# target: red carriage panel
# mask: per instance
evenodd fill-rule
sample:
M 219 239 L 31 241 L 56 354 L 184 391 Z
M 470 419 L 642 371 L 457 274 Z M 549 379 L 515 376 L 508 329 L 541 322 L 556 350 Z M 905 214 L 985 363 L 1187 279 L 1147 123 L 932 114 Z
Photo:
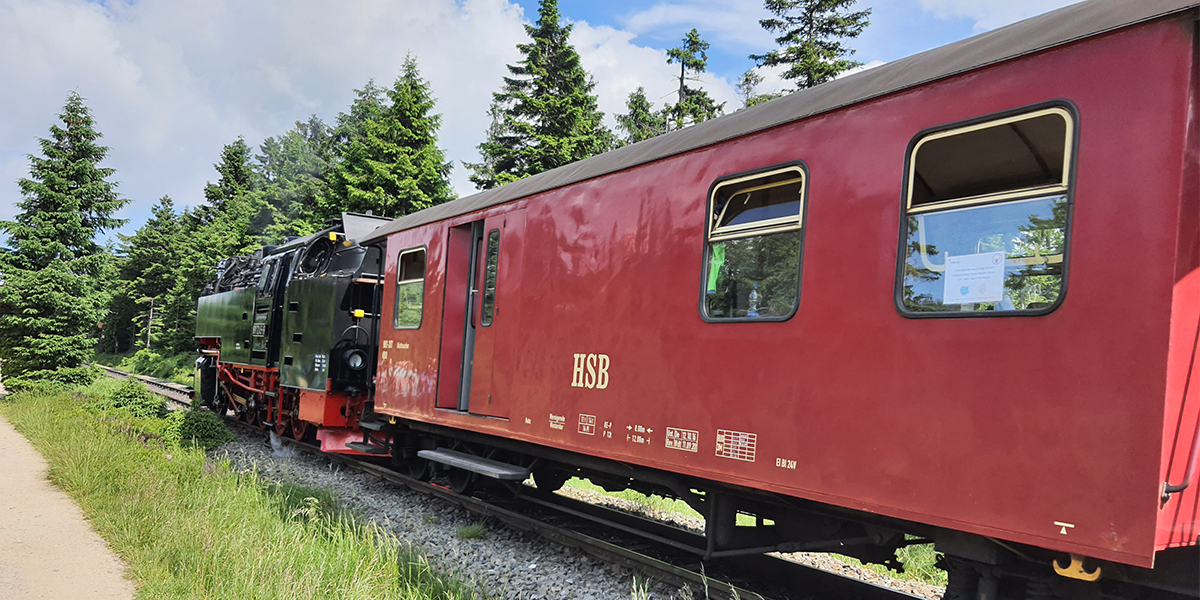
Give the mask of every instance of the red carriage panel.
M 1195 423 L 1195 400 L 1179 407 L 1198 311 L 1193 258 L 1180 255 L 1197 236 L 1195 217 L 1180 220 L 1180 185 L 1188 159 L 1186 134 L 1194 69 L 1191 19 L 1171 19 L 1132 27 L 525 198 L 523 233 L 500 234 L 492 328 L 464 404 L 461 367 L 468 312 L 482 315 L 482 299 L 465 300 L 473 283 L 486 283 L 487 234 L 514 206 L 503 205 L 389 235 L 376 410 L 385 414 L 483 432 L 1024 543 L 1145 566 L 1165 544 L 1195 543 L 1195 489 L 1174 500 L 1175 516 L 1160 518 L 1159 499 L 1166 472 L 1162 460 L 1192 439 L 1162 424 Z M 923 130 L 1056 100 L 1067 101 L 1078 113 L 1065 295 L 1059 308 L 1041 316 L 912 319 L 896 307 L 897 255 L 906 155 Z M 803 161 L 806 182 L 798 309 L 793 317 L 769 322 L 705 322 L 700 311 L 711 185 L 729 175 Z M 420 328 L 394 329 L 399 252 L 419 246 L 428 248 Z M 501 406 L 488 410 L 485 393 Z

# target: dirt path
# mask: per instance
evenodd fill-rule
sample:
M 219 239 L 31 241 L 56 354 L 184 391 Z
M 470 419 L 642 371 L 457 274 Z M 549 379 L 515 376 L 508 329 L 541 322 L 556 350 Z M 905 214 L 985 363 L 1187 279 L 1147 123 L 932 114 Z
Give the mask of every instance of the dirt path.
M 66 599 L 125 600 L 134 598 L 134 585 L 123 578 L 124 564 L 91 528 L 74 502 L 46 479 L 47 463 L 28 441 L 15 430 L 8 421 L 0 416 L 0 598 L 7 600 L 48 599 Z

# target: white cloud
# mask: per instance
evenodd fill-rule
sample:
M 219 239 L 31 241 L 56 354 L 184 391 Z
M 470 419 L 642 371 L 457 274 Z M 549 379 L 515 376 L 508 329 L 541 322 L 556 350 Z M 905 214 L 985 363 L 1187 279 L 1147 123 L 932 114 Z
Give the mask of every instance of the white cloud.
M 14 179 L 27 175 L 25 154 L 39 153 L 35 138 L 46 135 L 69 90 L 85 96 L 112 151 L 104 164 L 117 169 L 122 192 L 135 202 L 122 213 L 141 219 L 155 199 L 166 193 L 185 205 L 199 203 L 204 182 L 217 178 L 211 166 L 218 159 L 221 146 L 242 134 L 254 147 L 267 136 L 280 134 L 313 113 L 330 122 L 350 105 L 353 90 L 372 78 L 385 85 L 394 80 L 406 53 L 413 50 L 439 101 L 436 109 L 444 115 L 440 142 L 452 160 L 475 160 L 475 149 L 488 125 L 486 113 L 491 93 L 499 87 L 505 64 L 518 59 L 516 44 L 525 38 L 522 9 L 503 0 L 354 1 L 333 5 L 315 0 L 250 2 L 140 0 L 101 6 L 79 0 L 0 0 L 0 104 L 6 112 L 0 129 L 0 218 L 11 218 L 19 194 Z M 472 192 L 464 170 L 456 164 L 452 181 L 460 193 Z
M 922 8 L 940 18 L 946 19 L 955 18 L 967 18 L 973 20 L 975 31 L 980 32 L 996 28 L 1030 17 L 1075 3 L 1081 0 L 917 0 Z
M 699 28 L 704 37 L 715 43 L 757 50 L 774 46 L 771 35 L 763 30 L 758 21 L 771 15 L 763 8 L 762 0 L 677 0 L 657 4 L 628 16 L 621 22 L 625 29 L 650 38 L 674 41 L 681 38 L 686 29 L 693 27 Z
M 638 46 L 630 42 L 636 34 L 606 26 L 594 27 L 579 21 L 574 28 L 571 40 L 580 54 L 583 65 L 592 75 L 595 80 L 600 109 L 605 112 L 607 125 L 615 130 L 614 115 L 626 112 L 625 102 L 629 94 L 641 86 L 645 88 L 647 96 L 657 109 L 665 103 L 674 103 L 678 84 L 678 66 L 668 64 L 665 52 L 645 46 Z M 731 83 L 706 72 L 699 83 L 688 83 L 701 86 L 718 102 L 727 102 L 726 111 L 731 112 L 740 106 Z
M 222 146 L 242 134 L 254 148 L 266 137 L 280 134 L 315 113 L 329 123 L 350 105 L 354 90 L 373 77 L 380 84 L 392 83 L 407 52 L 416 53 L 422 74 L 430 81 L 444 119 L 439 142 L 453 162 L 452 184 L 462 196 L 475 192 L 461 161 L 474 162 L 488 123 L 487 108 L 509 65 L 521 59 L 515 45 L 526 40 L 523 9 L 507 0 L 355 0 L 335 5 L 316 0 L 242 2 L 234 0 L 118 0 L 102 5 L 79 0 L 0 0 L 0 105 L 6 109 L 0 125 L 0 218 L 11 218 L 20 195 L 14 180 L 28 175 L 26 154 L 39 152 L 35 138 L 46 135 L 70 90 L 85 96 L 111 151 L 103 166 L 117 168 L 120 191 L 134 202 L 121 213 L 139 225 L 155 200 L 166 193 L 185 206 L 201 202 L 204 183 L 218 177 L 213 168 Z M 641 84 L 658 106 L 673 99 L 675 67 L 666 64 L 664 52 L 631 42 L 637 33 L 577 22 L 571 39 L 597 83 L 596 91 L 611 128 L 629 93 Z M 731 111 L 739 106 L 731 82 L 707 74 L 702 85 Z

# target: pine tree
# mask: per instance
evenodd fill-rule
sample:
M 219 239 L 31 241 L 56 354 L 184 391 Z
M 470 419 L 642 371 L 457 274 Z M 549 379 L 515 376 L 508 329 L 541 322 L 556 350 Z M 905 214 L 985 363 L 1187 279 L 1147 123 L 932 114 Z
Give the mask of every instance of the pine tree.
M 384 91 L 384 100 L 370 92 L 352 107 L 352 115 L 343 119 L 345 143 L 340 150 L 340 159 L 331 170 L 329 180 L 331 201 L 326 204 L 326 216 L 333 217 L 342 210 L 358 212 L 372 211 L 376 215 L 398 217 L 453 199 L 448 177 L 451 167 L 442 150 L 437 147 L 437 134 L 442 115 L 431 114 L 435 104 L 429 83 L 421 77 L 415 59 L 408 55 L 393 86 Z
M 71 92 L 59 117 L 64 126 L 51 125 L 49 138 L 39 139 L 43 156 L 30 155 L 30 177 L 17 181 L 23 197 L 17 204 L 20 212 L 13 221 L 0 222 L 0 228 L 9 234 L 11 253 L 5 256 L 4 285 L 0 287 L 0 361 L 4 362 L 5 377 L 42 378 L 77 381 L 87 378 L 87 372 L 78 365 L 89 358 L 105 298 L 99 279 L 109 257 L 106 251 L 94 241 L 97 235 L 120 226 L 124 222 L 113 216 L 127 201 L 116 192 L 117 184 L 108 180 L 116 171 L 98 166 L 110 149 L 97 143 L 102 134 L 96 130 L 93 116 L 78 93 Z
M 683 37 L 683 45 L 667 50 L 668 64 L 678 63 L 680 67 L 678 98 L 677 103 L 669 109 L 669 113 L 674 122 L 675 129 L 680 129 L 688 125 L 714 118 L 723 114 L 724 103 L 717 104 L 704 90 L 692 88 L 686 85 L 686 81 L 699 81 L 699 76 L 707 71 L 707 53 L 710 43 L 702 39 L 697 29 L 693 28 Z
M 839 74 L 863 63 L 844 58 L 854 54 L 854 50 L 844 46 L 840 40 L 858 37 L 869 23 L 870 9 L 847 13 L 857 0 L 764 0 L 764 7 L 774 14 L 774 18 L 760 20 L 760 25 L 769 32 L 778 34 L 774 41 L 781 47 L 765 54 L 749 56 L 760 66 L 787 66 L 781 77 L 796 82 L 800 88 L 809 88 L 831 80 Z
M 504 77 L 503 91 L 493 94 L 492 114 L 500 118 L 489 130 L 487 139 L 478 146 L 482 159 L 479 163 L 465 163 L 474 172 L 470 179 L 481 189 L 487 189 L 568 164 L 611 149 L 615 144 L 615 137 L 602 123 L 603 113 L 598 110 L 597 98 L 593 93 L 595 83 L 583 68 L 578 54 L 568 40 L 573 26 L 562 24 L 557 0 L 540 0 L 538 22 L 524 27 L 532 42 L 517 45 L 524 58 L 515 65 L 507 65 L 511 77 Z
M 646 96 L 644 88 L 640 86 L 635 91 L 630 93 L 626 103 L 627 113 L 615 116 L 619 128 L 625 132 L 626 136 L 623 141 L 632 144 L 657 136 L 667 131 L 667 118 L 665 110 L 655 111 L 652 104 Z

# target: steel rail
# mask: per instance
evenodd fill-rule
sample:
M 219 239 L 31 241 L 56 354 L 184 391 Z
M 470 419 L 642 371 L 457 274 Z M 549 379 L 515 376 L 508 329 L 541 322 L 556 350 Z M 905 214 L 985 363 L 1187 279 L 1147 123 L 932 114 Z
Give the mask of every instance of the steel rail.
M 709 598 L 769 600 L 767 596 L 609 542 L 577 531 L 549 524 L 543 520 L 470 496 L 462 495 L 428 482 L 420 481 L 355 456 L 322 452 L 320 446 L 280 436 L 285 444 L 394 484 L 453 503 L 483 517 L 493 518 L 516 530 L 532 532 L 558 544 L 577 549 L 603 562 L 623 566 L 675 587 L 689 586 L 695 594 L 702 590 Z M 893 600 L 917 598 L 912 595 L 864 581 L 828 572 L 795 562 L 766 555 L 754 555 L 729 559 L 739 571 L 762 578 L 769 578 L 774 585 L 806 588 L 804 597 Z M 588 505 L 588 512 L 610 511 L 613 515 L 607 524 L 596 518 L 587 517 L 605 527 L 624 529 L 619 523 L 632 519 L 644 520 L 626 513 L 552 494 L 537 494 L 534 489 L 533 494 L 517 496 L 521 500 L 569 515 L 579 516 L 581 505 Z M 101 365 L 96 365 L 115 379 L 137 378 L 155 392 L 183 405 L 190 405 L 193 396 L 191 388 Z M 226 420 L 243 430 L 261 435 L 269 431 L 226 416 Z M 650 525 L 660 527 L 668 537 L 669 526 L 650 521 Z M 692 535 L 676 529 L 676 535 Z M 659 542 L 665 548 L 673 545 Z

